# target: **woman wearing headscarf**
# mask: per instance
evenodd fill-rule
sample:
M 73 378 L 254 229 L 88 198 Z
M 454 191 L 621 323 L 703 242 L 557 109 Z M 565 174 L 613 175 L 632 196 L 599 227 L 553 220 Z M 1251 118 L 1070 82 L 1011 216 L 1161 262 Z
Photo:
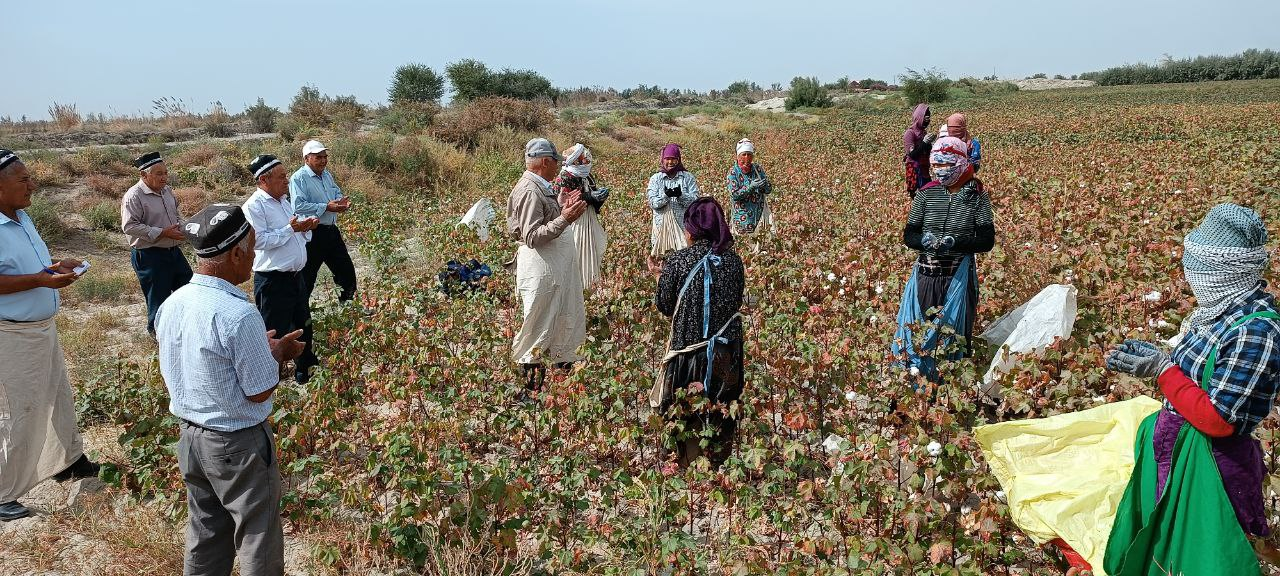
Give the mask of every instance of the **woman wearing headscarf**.
M 579 219 L 570 225 L 579 260 L 583 288 L 589 291 L 599 279 L 602 260 L 608 237 L 599 219 L 599 212 L 608 196 L 610 190 L 598 186 L 591 172 L 593 159 L 589 150 L 579 142 L 566 151 L 565 160 L 561 173 L 552 183 L 552 190 L 559 196 L 575 191 L 579 192 L 582 199 L 588 204 L 588 208 Z
M 954 113 L 947 118 L 946 127 L 947 131 L 946 135 L 956 137 L 963 141 L 968 147 L 968 156 L 974 172 L 977 173 L 981 167 L 981 145 L 979 140 L 975 137 L 971 137 L 967 128 L 967 117 L 962 113 Z
M 1266 476 L 1261 445 L 1251 434 L 1274 406 L 1280 381 L 1280 313 L 1261 276 L 1268 267 L 1267 232 L 1258 213 L 1231 203 L 1212 207 L 1202 224 L 1184 238 L 1183 270 L 1198 305 L 1181 325 L 1180 337 L 1170 354 L 1148 342 L 1129 340 L 1109 353 L 1105 362 L 1109 369 L 1155 380 L 1165 397 L 1164 407 L 1140 426 L 1135 451 L 1136 465 L 1119 508 L 1106 550 L 1105 569 L 1110 574 L 1144 574 L 1153 561 L 1184 574 L 1259 574 L 1258 559 L 1245 534 L 1260 537 L 1269 534 L 1262 489 Z M 1259 546 L 1258 554 L 1275 555 L 1270 546 Z
M 767 197 L 772 191 L 772 184 L 763 170 L 754 160 L 755 149 L 751 140 L 744 138 L 737 143 L 735 164 L 727 173 L 727 185 L 732 203 L 732 223 L 735 232 L 739 234 L 753 234 L 759 228 L 766 228 L 771 224 L 767 202 Z
M 911 326 L 935 317 L 928 315 L 930 309 L 938 308 L 937 318 L 964 338 L 964 344 L 947 356 L 952 359 L 965 356 L 971 343 L 978 298 L 976 254 L 990 251 L 994 247 L 995 231 L 990 199 L 969 164 L 967 145 L 957 137 L 940 137 L 932 146 L 930 165 L 934 179 L 919 190 L 914 197 L 903 233 L 903 244 L 920 252 L 900 302 L 899 326 L 893 345 L 894 356 L 905 353 L 909 362 L 931 377 L 935 376 L 936 355 L 922 353 L 950 340 L 935 326 L 918 346 L 913 346 Z
M 651 406 L 669 418 L 683 418 L 683 431 L 676 432 L 676 451 L 683 466 L 700 456 L 699 440 L 710 435 L 707 457 L 717 466 L 727 458 L 737 421 L 726 412 L 727 405 L 739 399 L 744 386 L 743 329 L 740 313 L 745 283 L 743 262 L 733 249 L 734 240 L 720 205 L 714 198 L 696 199 L 688 209 L 684 222 L 689 247 L 671 253 L 664 262 L 657 288 L 656 306 L 662 314 L 671 318 L 671 330 L 662 372 L 650 398 Z M 674 399 L 674 392 L 696 382 L 702 384 L 688 389 L 689 396 L 702 395 L 709 403 L 701 406 L 682 405 L 682 410 L 668 411 Z
M 938 136 L 929 132 L 928 128 L 931 116 L 928 104 L 921 103 L 916 106 L 913 112 L 911 126 L 904 132 L 903 139 L 907 191 L 913 199 L 915 192 L 930 180 L 929 165 L 929 155 L 932 144 Z
M 653 223 L 651 237 L 650 266 L 656 268 L 661 260 L 669 251 L 683 249 L 686 245 L 683 235 L 683 227 L 685 211 L 700 195 L 694 175 L 687 171 L 681 161 L 681 148 L 675 144 L 668 144 L 662 151 L 659 171 L 652 175 L 647 186 L 647 198 L 653 213 Z

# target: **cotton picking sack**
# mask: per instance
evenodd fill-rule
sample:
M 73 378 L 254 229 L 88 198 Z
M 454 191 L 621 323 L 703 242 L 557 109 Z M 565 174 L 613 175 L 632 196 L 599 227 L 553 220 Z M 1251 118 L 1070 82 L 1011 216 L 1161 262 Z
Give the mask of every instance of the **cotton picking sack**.
M 672 206 L 675 202 L 668 202 L 667 206 L 661 209 L 661 223 L 655 223 L 656 237 L 650 255 L 656 257 L 663 257 L 668 252 L 682 249 L 687 247 L 684 231 L 675 217 Z

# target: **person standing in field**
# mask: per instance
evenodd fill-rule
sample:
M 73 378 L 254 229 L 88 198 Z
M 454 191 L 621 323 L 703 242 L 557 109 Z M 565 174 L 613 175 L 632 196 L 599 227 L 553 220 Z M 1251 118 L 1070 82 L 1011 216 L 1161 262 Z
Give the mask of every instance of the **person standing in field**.
M 338 301 L 344 303 L 353 300 L 357 287 L 357 278 L 354 264 L 337 223 L 338 214 L 346 213 L 351 207 L 350 200 L 337 185 L 332 173 L 327 170 L 328 155 L 326 147 L 317 140 L 309 140 L 303 147 L 304 165 L 294 172 L 287 182 L 294 212 L 301 217 L 318 219 L 318 224 L 312 232 L 311 240 L 306 244 L 307 259 L 303 274 L 308 304 L 315 287 L 319 270 L 322 265 L 327 266 L 340 290 Z
M 673 143 L 664 147 L 661 154 L 659 171 L 652 175 L 647 185 L 647 199 L 653 214 L 649 260 L 650 270 L 660 271 L 660 262 L 668 252 L 681 249 L 687 246 L 683 232 L 684 212 L 701 195 L 694 175 L 686 170 L 681 160 L 681 148 Z
M 303 270 L 307 262 L 307 245 L 319 223 L 315 217 L 298 218 L 286 196 L 288 192 L 288 179 L 286 169 L 274 155 L 259 155 L 248 166 L 259 186 L 243 205 L 244 215 L 256 233 L 255 256 L 253 264 L 254 300 L 268 329 L 284 334 L 301 329 L 306 345 L 296 364 L 296 381 L 302 385 L 309 381 L 311 369 L 320 363 L 313 349 L 313 331 Z
M 736 144 L 734 167 L 730 168 L 727 174 L 727 184 L 732 206 L 732 223 L 734 232 L 740 235 L 753 235 L 758 231 L 765 232 L 771 224 L 772 219 L 767 202 L 767 198 L 774 188 L 762 167 L 755 161 L 755 147 L 751 140 L 744 138 Z M 758 250 L 758 244 L 753 243 L 752 250 Z
M 121 204 L 122 230 L 129 239 L 131 247 L 131 262 L 145 299 L 147 308 L 147 331 L 154 337 L 154 318 L 159 306 L 176 290 L 187 283 L 192 277 L 191 267 L 179 246 L 186 240 L 181 228 L 183 223 L 176 198 L 168 183 L 167 167 L 159 152 L 151 152 L 138 157 L 133 163 L 140 172 L 140 180 L 124 194 Z
M 566 151 L 563 168 L 551 185 L 558 198 L 565 198 L 569 192 L 577 192 L 588 207 L 579 218 L 570 225 L 577 252 L 582 281 L 582 287 L 586 290 L 591 290 L 599 280 L 603 256 L 607 241 L 607 235 L 599 219 L 599 212 L 609 194 L 608 188 L 599 187 L 591 174 L 593 158 L 590 151 L 579 142 Z
M 1188 574 L 1259 574 L 1258 555 L 1275 562 L 1276 551 L 1261 538 L 1270 534 L 1264 492 L 1267 476 L 1263 448 L 1252 434 L 1273 409 L 1280 386 L 1280 310 L 1262 278 L 1270 262 L 1265 224 L 1255 211 L 1235 204 L 1219 204 L 1211 209 L 1201 224 L 1184 237 L 1182 262 L 1185 278 L 1195 296 L 1196 306 L 1181 325 L 1179 339 L 1170 353 L 1149 342 L 1129 340 L 1106 355 L 1108 369 L 1155 381 L 1165 397 L 1164 406 L 1139 427 L 1134 470 L 1120 504 L 1106 549 L 1105 568 L 1108 574 L 1144 574 L 1153 561 Z M 1194 537 L 1195 546 L 1177 545 Z
M 671 319 L 670 335 L 660 377 L 650 395 L 651 407 L 668 417 L 682 420 L 674 439 L 678 464 L 686 466 L 705 453 L 700 444 L 704 438 L 709 441 L 705 454 L 714 466 L 723 463 L 730 452 L 737 423 L 727 406 L 739 399 L 744 387 L 744 333 L 740 310 L 744 300 L 745 276 L 743 261 L 733 249 L 734 239 L 719 203 L 713 197 L 695 199 L 683 219 L 688 247 L 671 253 L 665 260 L 659 277 L 655 303 L 660 312 Z M 688 389 L 684 404 L 674 411 L 675 391 Z M 699 396 L 707 401 L 702 406 L 690 400 Z
M 582 278 L 578 263 L 578 252 L 568 228 L 589 208 L 580 191 L 571 190 L 558 197 L 550 182 L 560 173 L 560 164 L 564 159 L 546 138 L 536 138 L 527 142 L 524 155 L 526 170 L 511 191 L 507 208 L 507 235 L 519 244 L 515 258 L 516 289 L 522 303 L 523 323 L 513 341 L 512 359 L 523 367 L 525 391 L 541 391 L 545 376 L 545 365 L 549 363 L 566 370 L 581 358 L 576 351 L 585 341 L 585 317 Z
M 79 279 L 75 269 L 83 263 L 74 259 L 53 260 L 27 211 L 36 186 L 28 170 L 14 152 L 0 149 L 0 521 L 10 521 L 29 516 L 31 512 L 16 500 L 50 476 L 58 481 L 97 476 L 100 467 L 86 457 L 76 421 L 76 408 L 54 319 L 61 303 L 58 291 Z
M 931 115 L 928 104 L 921 103 L 916 106 L 913 112 L 911 125 L 904 133 L 903 138 L 907 193 L 914 199 L 916 191 L 930 181 L 929 156 L 931 146 L 938 136 L 929 132 L 928 128 L 930 123 Z
M 187 489 L 187 518 L 184 572 L 186 576 L 229 576 L 238 558 L 240 575 L 277 576 L 283 575 L 283 533 L 280 514 L 281 478 L 271 425 L 272 397 L 280 379 L 281 365 L 302 353 L 301 329 L 283 335 L 267 329 L 258 311 L 237 286 L 249 280 L 255 258 L 255 233 L 240 206 L 214 203 L 193 216 L 185 227 L 197 257 L 197 272 L 190 283 L 176 291 L 156 313 L 160 368 L 170 398 L 169 411 L 179 419 L 178 465 Z
M 995 229 L 990 200 L 970 165 L 967 145 L 959 138 L 949 136 L 938 139 L 932 146 L 930 164 L 934 179 L 915 193 L 903 234 L 903 244 L 919 253 L 901 300 L 898 318 L 899 327 L 892 346 L 895 356 L 906 355 L 909 363 L 931 377 L 935 375 L 935 355 L 923 353 L 936 347 L 940 341 L 949 340 L 935 330 L 922 342 L 912 344 L 911 326 L 938 315 L 965 340 L 949 358 L 964 357 L 970 346 L 978 299 L 976 254 L 989 252 L 995 244 Z
M 964 142 L 968 148 L 968 158 L 975 174 L 979 172 L 981 167 L 981 144 L 977 138 L 970 135 L 967 126 L 967 117 L 962 113 L 954 113 L 947 118 L 947 135 L 958 138 Z

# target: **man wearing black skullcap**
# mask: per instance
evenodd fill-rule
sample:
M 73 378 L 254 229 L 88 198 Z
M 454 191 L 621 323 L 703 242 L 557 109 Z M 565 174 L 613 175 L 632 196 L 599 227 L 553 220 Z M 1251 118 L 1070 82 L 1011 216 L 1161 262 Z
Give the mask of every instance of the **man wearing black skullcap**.
M 242 575 L 281 575 L 283 571 L 283 536 L 280 516 L 281 480 L 269 418 L 272 410 L 272 395 L 279 382 L 280 366 L 302 353 L 301 329 L 279 338 L 264 325 L 261 315 L 237 286 L 249 280 L 254 259 L 255 233 L 239 206 L 215 203 L 196 214 L 183 226 L 197 257 L 197 270 L 191 282 L 175 291 L 158 310 L 156 324 L 161 372 L 170 396 L 170 411 L 180 419 L 180 437 L 177 447 L 178 462 L 187 488 L 188 517 L 184 575 L 230 575 L 237 556 Z
M 188 282 L 192 275 L 191 268 L 179 246 L 185 239 L 181 227 L 182 221 L 175 196 L 168 184 L 167 167 L 159 152 L 150 152 L 139 157 L 133 162 L 140 172 L 140 180 L 125 193 L 121 207 L 122 230 L 129 237 L 131 248 L 131 262 L 140 284 L 147 306 L 147 330 L 154 336 L 154 318 L 157 309 L 172 292 Z
M 259 155 L 248 166 L 258 183 L 258 188 L 243 205 L 245 215 L 256 232 L 258 239 L 254 264 L 254 298 L 268 328 L 283 333 L 303 328 L 306 348 L 297 361 L 295 378 L 300 384 L 308 381 L 311 369 L 319 363 L 312 349 L 312 334 L 307 285 L 303 271 L 307 263 L 307 246 L 318 223 L 317 217 L 298 218 L 288 198 L 288 178 L 285 168 L 274 155 Z
M 0 408 L 0 522 L 29 516 L 29 511 L 16 500 L 48 477 L 61 481 L 98 475 L 98 466 L 87 459 L 76 423 L 75 407 L 54 317 L 61 302 L 57 291 L 79 279 L 75 269 L 83 263 L 73 259 L 54 261 L 26 211 L 36 186 L 22 161 L 12 151 L 0 150 Z

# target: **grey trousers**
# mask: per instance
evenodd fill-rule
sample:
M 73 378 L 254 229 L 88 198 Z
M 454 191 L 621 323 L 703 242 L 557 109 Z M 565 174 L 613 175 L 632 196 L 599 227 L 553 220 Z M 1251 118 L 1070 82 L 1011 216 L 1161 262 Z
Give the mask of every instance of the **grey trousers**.
M 188 490 L 188 516 L 184 576 L 229 576 L 238 553 L 240 576 L 279 576 L 283 574 L 283 534 L 280 516 L 281 478 L 275 454 L 274 438 L 268 422 L 233 432 L 221 432 L 190 425 L 184 421 L 180 425 L 178 452 L 179 465 Z

